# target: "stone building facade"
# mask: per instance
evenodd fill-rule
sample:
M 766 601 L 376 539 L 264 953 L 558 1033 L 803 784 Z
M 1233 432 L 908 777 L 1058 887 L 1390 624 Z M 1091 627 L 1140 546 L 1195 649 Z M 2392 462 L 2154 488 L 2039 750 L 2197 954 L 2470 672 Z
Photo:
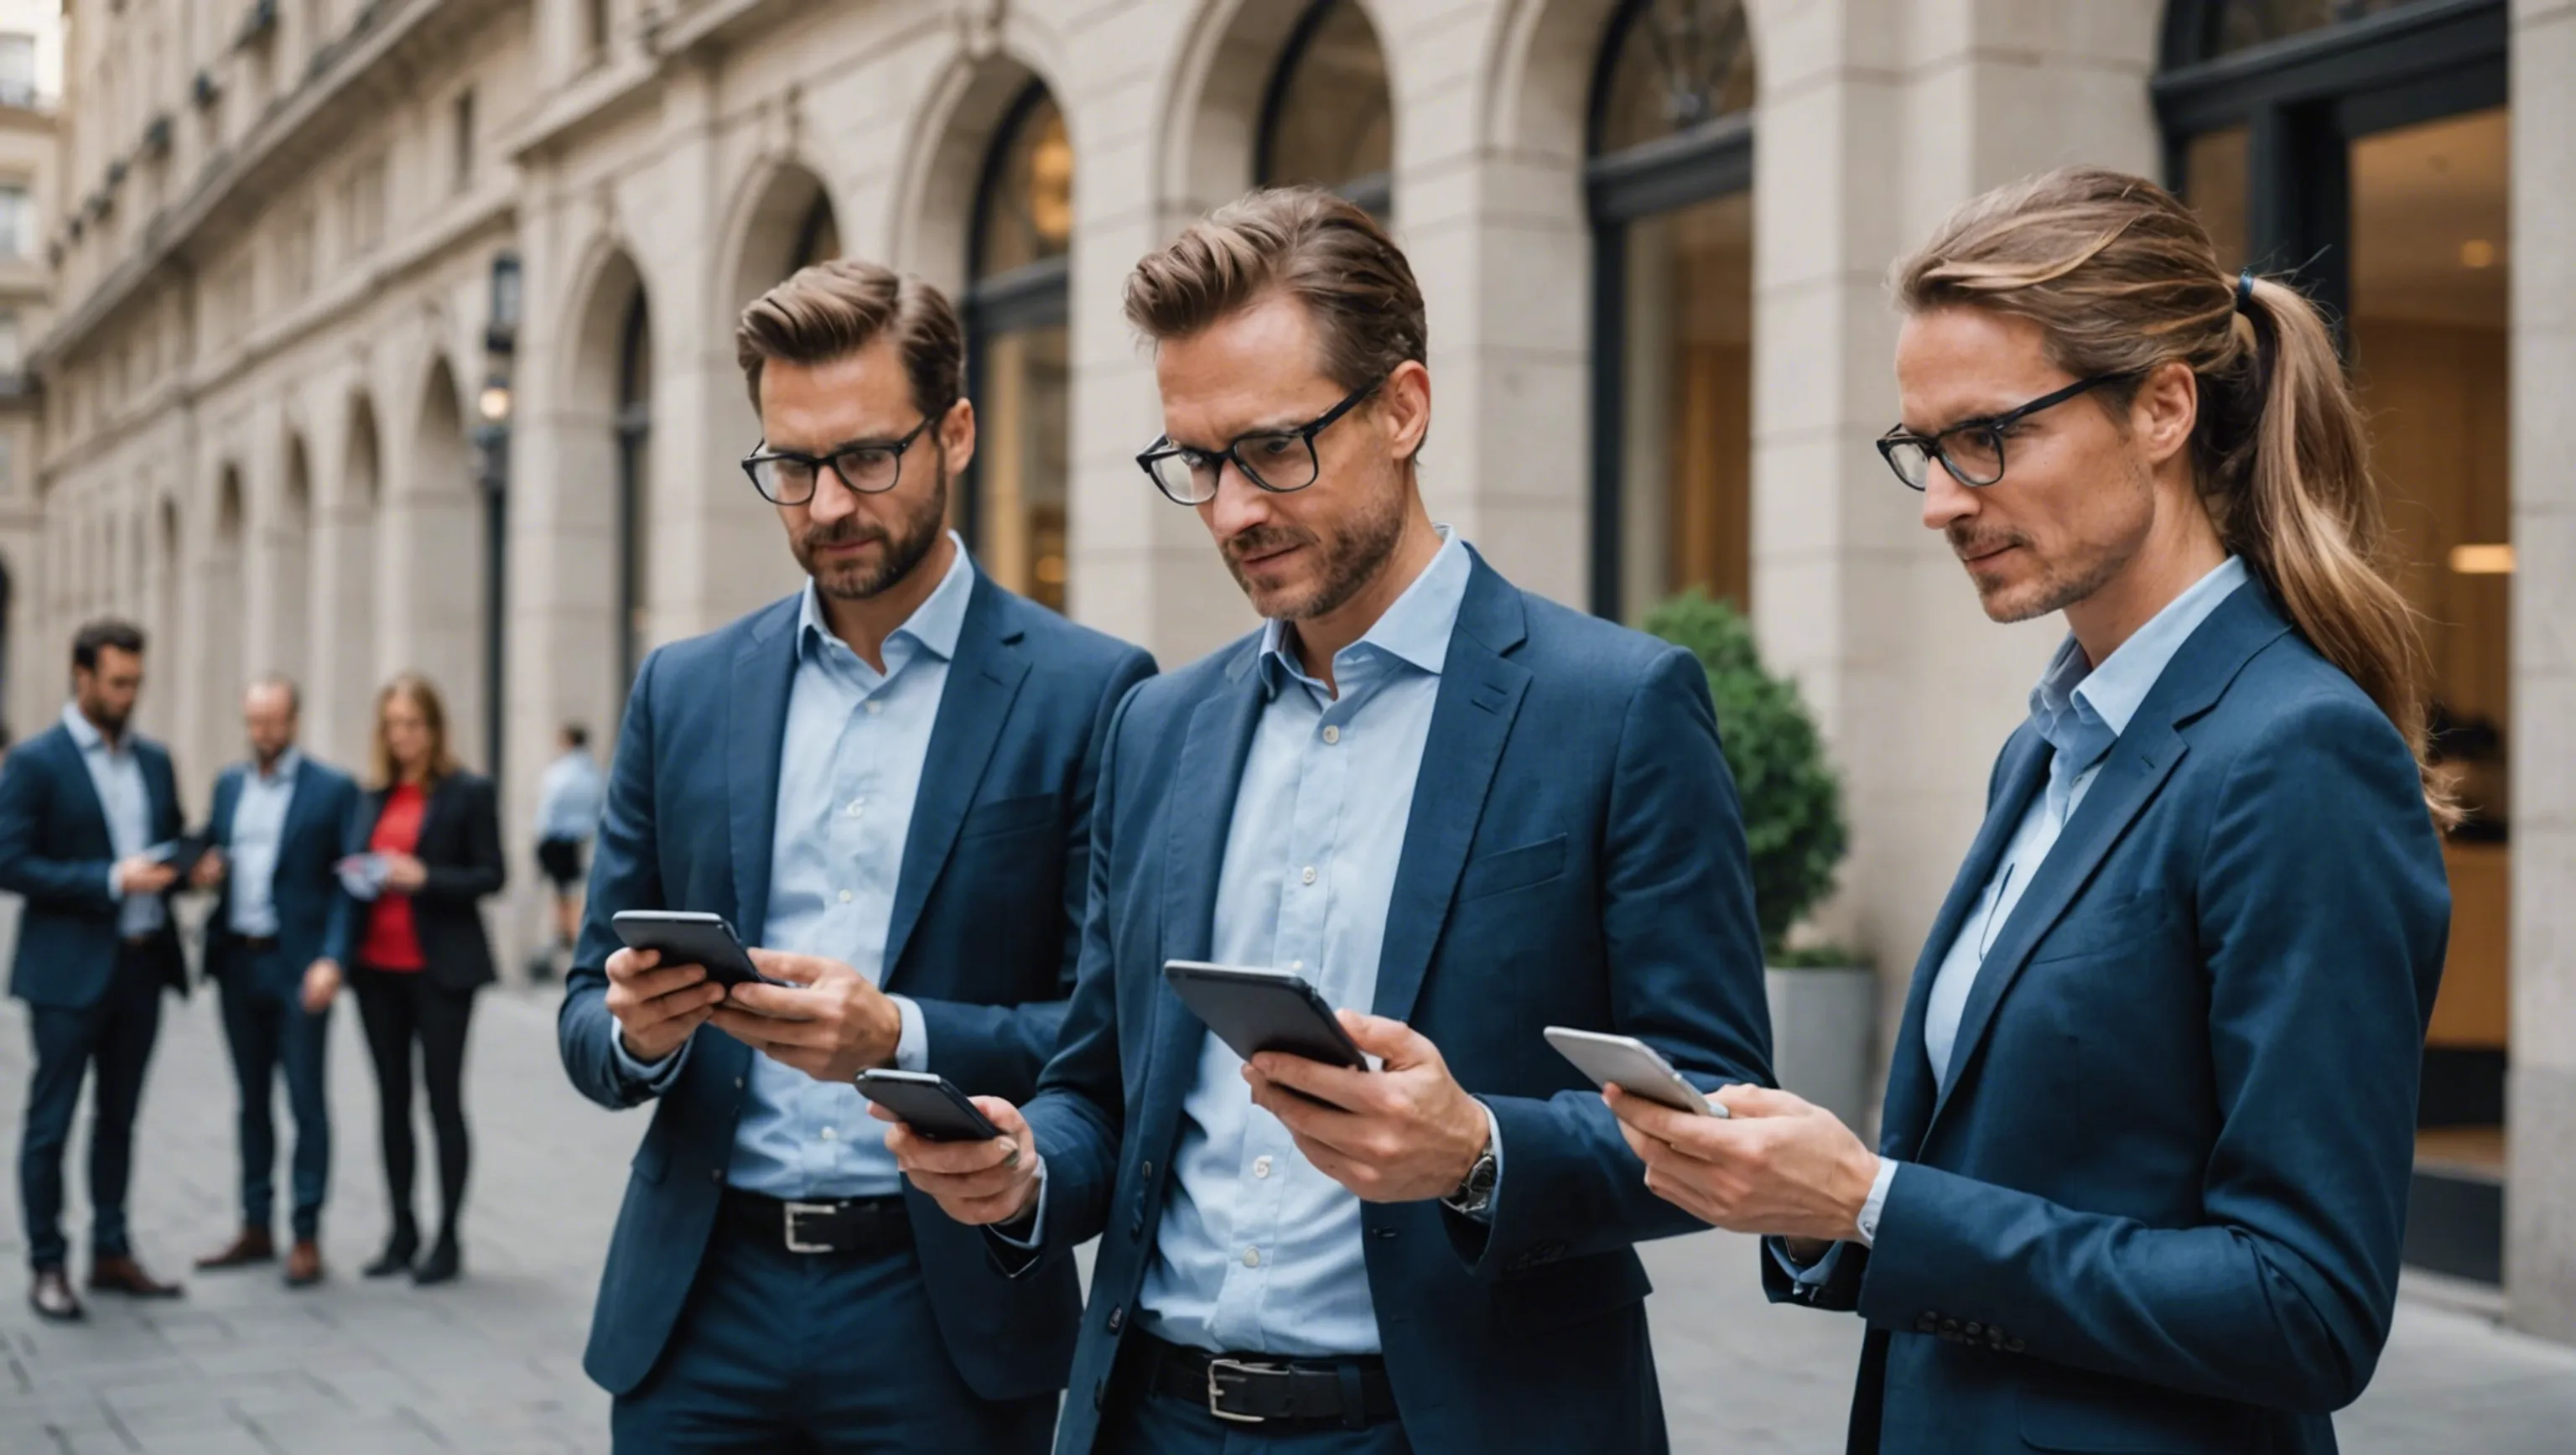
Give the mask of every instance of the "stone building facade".
M 46 227 L 58 313 L 39 350 L 44 439 L 29 509 L 0 505 L 0 546 L 13 587 L 6 721 L 23 733 L 60 702 L 59 645 L 79 618 L 118 609 L 155 631 L 146 725 L 174 742 L 193 799 L 236 748 L 235 694 L 254 670 L 295 672 L 320 752 L 361 760 L 374 684 L 408 666 L 446 687 L 465 758 L 500 771 L 512 840 L 523 842 L 557 723 L 611 724 L 639 654 L 783 594 L 797 579 L 775 522 L 734 465 L 757 438 L 728 338 L 734 312 L 800 261 L 848 250 L 926 274 L 967 302 L 986 442 L 960 521 L 995 575 L 1178 664 L 1251 624 L 1192 515 L 1160 501 L 1131 459 L 1159 428 L 1150 368 L 1117 314 L 1124 272 L 1195 213 L 1265 179 L 1323 181 L 1381 211 L 1406 243 L 1428 294 L 1439 414 L 1424 479 L 1435 509 L 1523 585 L 1622 617 L 1689 583 L 1737 598 L 1819 714 L 1848 788 L 1855 849 L 1818 930 L 1877 964 L 1891 1004 L 1981 810 L 1986 770 L 2055 640 L 2055 626 L 1994 627 L 1869 444 L 1894 418 L 1886 264 L 1958 199 L 2061 161 L 2108 162 L 2182 185 L 2237 257 L 2291 270 L 2341 311 L 2411 494 L 2410 551 L 2484 828 L 2460 849 L 2462 998 L 2436 1018 L 2446 1112 L 2426 1157 L 2471 1173 L 2445 1192 L 2499 1234 L 2514 1318 L 2576 1337 L 2576 518 L 2576 250 L 2576 121 L 2576 0 L 377 0 L 72 0 L 59 177 Z M 498 919 L 518 939 L 535 923 L 531 873 Z

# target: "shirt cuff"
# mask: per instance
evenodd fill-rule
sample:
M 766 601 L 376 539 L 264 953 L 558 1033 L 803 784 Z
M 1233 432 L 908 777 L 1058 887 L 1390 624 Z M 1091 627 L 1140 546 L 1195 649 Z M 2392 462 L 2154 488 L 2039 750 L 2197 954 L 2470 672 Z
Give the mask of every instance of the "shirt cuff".
M 1874 1246 L 1875 1235 L 1897 1170 L 1902 1164 L 1896 1159 L 1881 1157 L 1873 1184 L 1855 1221 L 1858 1231 L 1858 1241 L 1865 1247 Z
M 996 1224 L 989 1229 L 993 1237 L 1006 1246 L 1019 1251 L 1033 1253 L 1039 1251 L 1043 1243 L 1046 1190 L 1045 1167 L 1041 1158 L 1036 1176 L 1037 1193 L 1025 1226 L 1018 1232 L 1010 1231 L 1010 1224 Z
M 107 892 L 112 903 L 121 905 L 126 898 L 119 881 L 118 866 L 115 862 L 111 862 L 106 872 Z
M 911 1072 L 925 1072 L 929 1071 L 926 1023 L 916 1002 L 908 996 L 895 995 L 886 997 L 899 1009 L 900 1031 L 894 1059 L 896 1069 Z
M 655 1094 L 666 1091 L 675 1080 L 688 1052 L 689 1043 L 685 1042 L 676 1050 L 657 1061 L 646 1063 L 632 1056 L 624 1045 L 618 1026 L 612 1019 L 607 1030 L 614 1067 L 629 1082 Z

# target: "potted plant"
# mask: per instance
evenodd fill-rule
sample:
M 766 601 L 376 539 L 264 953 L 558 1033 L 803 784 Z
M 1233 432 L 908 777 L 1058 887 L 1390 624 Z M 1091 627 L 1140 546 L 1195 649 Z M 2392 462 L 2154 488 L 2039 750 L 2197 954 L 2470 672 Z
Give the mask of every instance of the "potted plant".
M 1644 631 L 1692 651 L 1706 672 L 1723 750 L 1741 802 L 1772 1018 L 1775 1070 L 1784 1087 L 1859 1127 L 1867 1120 L 1875 1057 L 1876 979 L 1855 954 L 1829 947 L 1790 947 L 1788 935 L 1828 893 L 1848 845 L 1838 777 L 1827 760 L 1813 719 L 1793 683 L 1764 669 L 1749 622 L 1732 606 L 1693 588 L 1655 608 L 1642 623 Z

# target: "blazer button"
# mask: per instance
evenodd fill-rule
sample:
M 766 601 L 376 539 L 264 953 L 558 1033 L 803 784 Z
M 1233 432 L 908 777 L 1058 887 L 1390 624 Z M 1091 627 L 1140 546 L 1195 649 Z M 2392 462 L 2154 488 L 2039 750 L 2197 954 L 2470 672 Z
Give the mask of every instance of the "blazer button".
M 1984 1332 L 1984 1328 L 1978 1321 L 1968 1321 L 1961 1330 L 1968 1338 L 1973 1339 L 1980 1337 Z
M 2006 1339 L 2003 1346 L 2005 1351 L 2018 1354 L 2024 1351 L 2025 1347 L 2024 1341 L 2017 1337 Z
M 1105 1404 L 1105 1396 L 1106 1378 L 1095 1382 L 1092 1400 L 1095 1411 L 1101 1410 Z
M 1144 1228 L 1144 1218 L 1140 1215 L 1131 1218 L 1128 1230 L 1131 1239 L 1140 1239 Z
M 1141 1174 L 1143 1178 L 1150 1180 L 1154 1175 L 1154 1163 L 1147 1161 L 1141 1165 Z
M 1915 1325 L 1916 1332 L 1926 1334 L 1938 1332 L 1938 1320 L 1935 1314 L 1927 1312 L 1918 1316 Z
M 721 1167 L 710 1169 L 710 1173 L 711 1181 L 721 1183 L 723 1179 L 723 1169 Z
M 1108 1332 L 1114 1335 L 1119 1333 L 1123 1327 L 1124 1311 L 1123 1306 L 1113 1307 L 1109 1317 L 1106 1326 Z

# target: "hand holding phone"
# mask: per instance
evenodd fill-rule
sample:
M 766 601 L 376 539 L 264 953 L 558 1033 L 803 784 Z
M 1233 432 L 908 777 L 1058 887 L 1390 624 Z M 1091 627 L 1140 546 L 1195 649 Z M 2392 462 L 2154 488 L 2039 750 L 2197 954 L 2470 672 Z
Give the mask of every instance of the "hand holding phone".
M 1635 1037 L 1551 1026 L 1542 1031 L 1547 1042 L 1600 1087 L 1615 1085 L 1625 1092 L 1687 1113 L 1725 1118 L 1732 1116 L 1727 1107 L 1686 1080 L 1660 1053 Z
M 760 973 L 729 923 L 720 916 L 702 912 L 629 909 L 612 915 L 612 928 L 629 948 L 657 951 L 663 966 L 697 965 L 704 968 L 708 981 L 727 988 L 743 983 L 785 985 Z

